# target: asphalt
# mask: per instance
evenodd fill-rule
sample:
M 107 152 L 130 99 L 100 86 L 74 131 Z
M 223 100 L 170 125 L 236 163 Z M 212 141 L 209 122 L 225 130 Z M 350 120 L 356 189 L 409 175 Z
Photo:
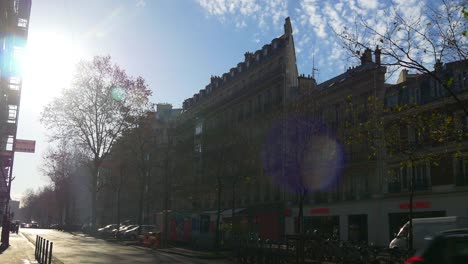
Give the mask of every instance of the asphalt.
M 143 263 L 217 263 L 233 263 L 227 254 L 215 254 L 211 252 L 196 251 L 190 249 L 174 247 L 162 249 L 153 249 L 144 247 L 137 245 L 135 241 L 120 241 L 109 239 L 96 238 L 79 232 L 70 233 L 51 230 L 31 229 L 23 229 L 24 235 L 34 246 L 36 234 L 54 242 L 53 263 L 111 263 L 115 264 L 126 263 Z

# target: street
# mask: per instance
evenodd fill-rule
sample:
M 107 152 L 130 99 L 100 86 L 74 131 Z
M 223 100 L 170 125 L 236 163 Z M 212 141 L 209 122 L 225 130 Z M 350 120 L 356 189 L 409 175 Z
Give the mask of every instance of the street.
M 126 246 L 92 237 L 53 230 L 43 229 L 34 229 L 24 228 L 19 231 L 33 243 L 33 245 L 37 234 L 53 243 L 53 256 L 61 262 L 66 264 L 71 263 L 111 263 L 115 264 L 140 263 L 231 263 L 227 260 L 222 260 L 218 259 L 212 260 L 193 258 L 172 254 L 159 252 L 140 247 L 132 246 Z

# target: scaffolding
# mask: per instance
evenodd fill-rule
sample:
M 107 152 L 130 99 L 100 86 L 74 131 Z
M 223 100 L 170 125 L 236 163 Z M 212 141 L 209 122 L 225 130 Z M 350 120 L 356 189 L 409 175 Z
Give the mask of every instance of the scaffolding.
M 0 215 L 2 215 L 3 225 L 3 230 L 5 230 L 5 222 L 9 222 L 9 205 L 13 168 L 15 144 L 19 113 L 22 81 L 21 74 L 21 62 L 24 52 L 28 33 L 30 12 L 31 8 L 31 0 L 0 0 Z M 4 241 L 4 235 L 2 231 L 2 242 L 8 244 L 8 240 Z

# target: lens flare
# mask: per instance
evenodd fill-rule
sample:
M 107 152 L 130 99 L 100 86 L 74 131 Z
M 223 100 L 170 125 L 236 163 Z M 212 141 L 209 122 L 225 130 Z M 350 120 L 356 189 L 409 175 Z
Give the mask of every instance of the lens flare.
M 272 178 L 278 184 L 287 187 L 290 191 L 307 190 L 312 192 L 325 190 L 333 185 L 337 180 L 341 173 L 344 166 L 344 158 L 343 149 L 339 141 L 328 134 L 326 126 L 316 121 L 298 117 L 291 117 L 280 122 L 270 130 L 265 141 L 262 152 L 262 156 L 263 164 L 266 174 Z
M 113 87 L 112 90 L 111 94 L 112 98 L 116 101 L 123 101 L 126 97 L 126 93 L 124 89 L 120 87 Z
M 3 75 L 9 78 L 16 78 L 21 76 L 23 72 L 25 52 L 25 48 L 26 44 L 25 39 L 20 37 L 10 37 L 6 36 L 4 44 L 4 51 L 0 54 L 1 60 L 2 65 Z

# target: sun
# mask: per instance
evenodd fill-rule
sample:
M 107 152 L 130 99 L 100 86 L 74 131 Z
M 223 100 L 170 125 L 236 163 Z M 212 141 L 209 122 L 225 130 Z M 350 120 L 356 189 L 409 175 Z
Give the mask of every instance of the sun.
M 49 101 L 54 97 L 59 95 L 62 89 L 70 86 L 74 70 L 77 63 L 83 58 L 84 54 L 79 44 L 73 41 L 64 34 L 56 32 L 31 32 L 28 38 L 28 41 L 23 60 L 23 81 L 26 87 L 22 88 L 27 92 L 26 96 L 34 98 L 34 101 L 44 104 Z

